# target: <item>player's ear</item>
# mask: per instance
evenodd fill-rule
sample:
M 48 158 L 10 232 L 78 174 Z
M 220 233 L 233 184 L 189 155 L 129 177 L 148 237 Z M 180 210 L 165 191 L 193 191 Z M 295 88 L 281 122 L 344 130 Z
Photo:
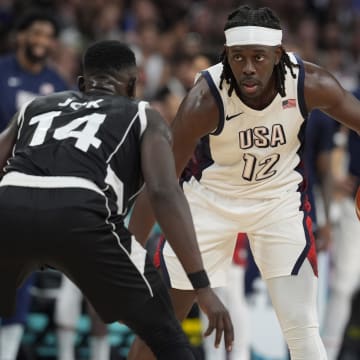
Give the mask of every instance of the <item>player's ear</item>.
M 83 76 L 78 76 L 77 81 L 78 87 L 81 92 L 84 92 L 85 90 L 85 80 Z

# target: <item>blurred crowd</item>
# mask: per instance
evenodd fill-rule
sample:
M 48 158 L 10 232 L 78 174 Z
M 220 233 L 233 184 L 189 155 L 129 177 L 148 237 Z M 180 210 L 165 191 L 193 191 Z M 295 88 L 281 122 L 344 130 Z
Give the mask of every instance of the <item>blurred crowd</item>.
M 230 11 L 237 6 L 244 3 L 267 6 L 275 10 L 282 20 L 285 47 L 290 50 L 296 50 L 304 59 L 323 65 L 339 77 L 344 86 L 351 90 L 357 87 L 359 74 L 358 68 L 360 56 L 360 0 L 278 0 L 274 1 L 264 0 L 235 1 L 229 0 L 135 0 L 0 0 L 0 53 L 5 53 L 11 50 L 13 46 L 12 28 L 20 14 L 32 7 L 37 6 L 48 9 L 57 16 L 61 31 L 52 59 L 54 65 L 70 86 L 76 86 L 76 78 L 79 72 L 79 58 L 82 51 L 88 44 L 100 39 L 118 39 L 128 42 L 136 52 L 141 74 L 139 81 L 138 95 L 150 100 L 165 99 L 164 87 L 169 90 L 170 95 L 181 98 L 193 82 L 194 74 L 202 64 L 195 56 L 204 54 L 209 62 L 216 62 L 223 46 L 223 26 Z M 169 101 L 169 107 L 177 105 L 177 101 Z

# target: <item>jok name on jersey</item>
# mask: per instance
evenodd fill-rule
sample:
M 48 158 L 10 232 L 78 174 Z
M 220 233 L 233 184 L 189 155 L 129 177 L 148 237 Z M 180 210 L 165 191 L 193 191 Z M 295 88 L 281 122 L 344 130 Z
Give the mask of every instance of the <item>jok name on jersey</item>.
M 81 108 L 81 107 L 90 108 L 100 108 L 99 103 L 103 101 L 103 99 L 99 99 L 91 101 L 85 102 L 78 102 L 73 100 L 75 99 L 71 98 L 67 98 L 63 103 L 59 103 L 58 106 L 65 107 L 70 106 L 72 109 L 77 110 Z
M 254 146 L 260 148 L 275 147 L 281 145 L 286 144 L 286 139 L 285 132 L 281 124 L 273 124 L 271 128 L 263 126 L 259 126 L 254 128 L 250 128 L 239 132 L 239 145 L 241 149 L 248 149 L 254 147 Z

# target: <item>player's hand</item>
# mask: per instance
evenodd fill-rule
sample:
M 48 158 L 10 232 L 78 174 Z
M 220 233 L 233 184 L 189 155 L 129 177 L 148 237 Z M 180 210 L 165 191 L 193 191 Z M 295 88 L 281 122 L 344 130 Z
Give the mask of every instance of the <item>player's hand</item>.
M 222 335 L 224 334 L 225 347 L 227 351 L 231 351 L 234 339 L 234 332 L 232 322 L 229 314 L 227 310 L 214 292 L 211 288 L 207 287 L 196 290 L 198 305 L 208 318 L 209 324 L 204 334 L 206 336 L 210 335 L 214 330 L 216 331 L 215 336 L 215 347 L 219 347 Z

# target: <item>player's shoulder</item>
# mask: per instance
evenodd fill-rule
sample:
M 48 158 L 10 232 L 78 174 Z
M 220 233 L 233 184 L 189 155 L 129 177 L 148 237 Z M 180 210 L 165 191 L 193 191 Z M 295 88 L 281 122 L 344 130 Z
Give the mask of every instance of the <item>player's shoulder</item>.
M 334 78 L 332 74 L 327 70 L 323 67 L 317 64 L 311 62 L 305 61 L 304 60 L 305 81 L 305 85 L 309 86 L 313 86 L 328 82 L 329 81 L 333 81 Z
M 323 67 L 314 63 L 308 62 L 304 62 L 305 73 L 304 86 L 304 94 L 306 103 L 309 111 L 311 111 L 316 108 L 328 106 L 332 103 L 338 102 L 343 95 L 344 95 L 344 91 L 338 81 L 333 74 Z

